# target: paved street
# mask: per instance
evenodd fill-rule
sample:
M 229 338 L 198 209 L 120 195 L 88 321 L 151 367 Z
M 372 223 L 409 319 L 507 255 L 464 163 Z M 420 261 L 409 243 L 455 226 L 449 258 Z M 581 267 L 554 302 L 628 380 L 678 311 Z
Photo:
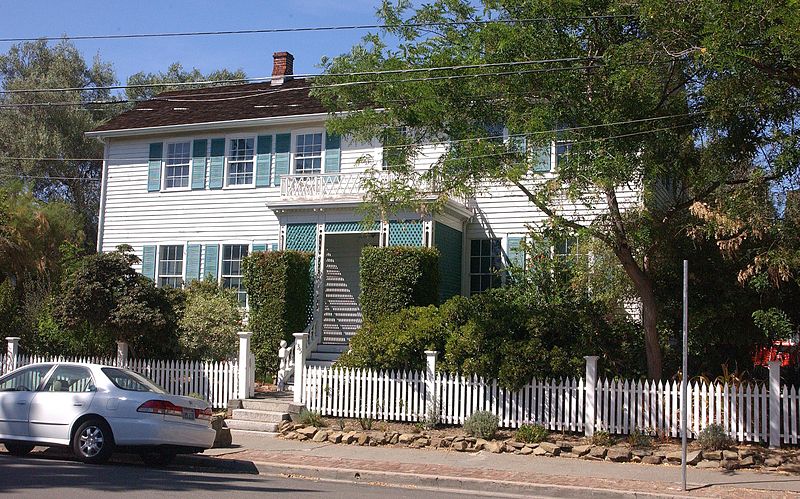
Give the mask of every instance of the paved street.
M 266 497 L 353 498 L 381 498 L 386 499 L 419 496 L 444 499 L 452 494 L 380 486 L 316 481 L 241 473 L 222 473 L 199 469 L 183 469 L 176 467 L 168 469 L 151 469 L 143 466 L 116 462 L 102 466 L 90 466 L 67 460 L 40 457 L 16 458 L 3 453 L 0 457 L 0 494 L 23 498 L 57 497 L 61 499 L 76 498 L 98 498 L 114 496 L 140 497 L 144 498 L 190 496 L 196 498 L 219 498 L 222 494 L 235 497 Z

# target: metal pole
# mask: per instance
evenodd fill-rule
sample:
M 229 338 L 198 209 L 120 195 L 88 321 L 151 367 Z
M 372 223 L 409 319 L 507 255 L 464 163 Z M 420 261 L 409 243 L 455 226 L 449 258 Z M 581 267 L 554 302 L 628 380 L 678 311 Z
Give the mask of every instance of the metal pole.
M 688 398 L 687 394 L 688 376 L 687 366 L 688 348 L 688 261 L 684 259 L 683 264 L 683 343 L 682 366 L 681 389 L 681 422 L 682 444 L 682 457 L 681 461 L 682 473 L 682 490 L 687 491 L 687 433 L 688 411 Z

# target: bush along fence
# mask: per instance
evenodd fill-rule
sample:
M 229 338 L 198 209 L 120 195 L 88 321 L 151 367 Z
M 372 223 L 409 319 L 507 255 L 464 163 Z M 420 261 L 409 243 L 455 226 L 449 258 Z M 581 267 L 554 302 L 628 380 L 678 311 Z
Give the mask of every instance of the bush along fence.
M 631 434 L 634 430 L 674 437 L 680 436 L 681 395 L 679 382 L 608 380 L 597 378 L 597 356 L 586 357 L 586 377 L 578 379 L 534 380 L 517 390 L 509 390 L 498 385 L 497 381 L 436 371 L 436 352 L 427 352 L 427 367 L 425 371 L 383 371 L 302 366 L 302 356 L 295 365 L 295 401 L 324 416 L 415 422 L 426 420 L 446 424 L 462 424 L 475 411 L 486 410 L 498 415 L 501 427 L 516 428 L 525 423 L 537 423 L 555 431 L 580 432 L 591 437 L 596 430 L 617 434 Z M 779 362 L 770 363 L 769 384 L 725 384 L 692 382 L 688 384 L 688 436 L 694 439 L 703 428 L 713 423 L 722 425 L 732 438 L 741 442 L 764 442 L 775 448 L 783 444 L 797 444 L 800 436 L 800 398 L 797 387 L 780 386 Z
M 24 355 L 19 352 L 19 337 L 7 337 L 7 349 L 0 366 L 0 376 L 29 364 L 44 362 L 50 363 L 67 362 L 92 363 L 127 368 L 148 378 L 170 394 L 187 396 L 197 394 L 209 401 L 213 408 L 225 408 L 229 400 L 239 398 L 246 398 L 253 395 L 255 364 L 255 360 L 250 350 L 250 332 L 241 332 L 239 336 L 239 357 L 233 360 L 216 362 L 208 361 L 137 359 L 128 357 L 128 345 L 124 342 L 117 342 L 117 357 L 73 357 Z

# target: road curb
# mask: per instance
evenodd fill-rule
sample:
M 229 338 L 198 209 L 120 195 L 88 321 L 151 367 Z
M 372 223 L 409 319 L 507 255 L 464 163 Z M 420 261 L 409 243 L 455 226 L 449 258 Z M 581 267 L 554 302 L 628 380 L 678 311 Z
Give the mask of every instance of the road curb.
M 504 481 L 466 477 L 460 477 L 418 474 L 360 469 L 311 466 L 296 464 L 257 462 L 219 458 L 194 457 L 193 459 L 208 459 L 216 462 L 207 466 L 219 465 L 228 471 L 251 472 L 242 470 L 255 469 L 257 473 L 264 475 L 284 476 L 306 479 L 367 484 L 376 484 L 444 491 L 480 492 L 498 495 L 521 496 L 539 496 L 565 498 L 584 497 L 599 499 L 624 498 L 628 499 L 639 498 L 653 499 L 683 497 L 691 497 L 678 493 L 658 493 L 613 489 L 596 489 L 585 487 L 539 483 Z

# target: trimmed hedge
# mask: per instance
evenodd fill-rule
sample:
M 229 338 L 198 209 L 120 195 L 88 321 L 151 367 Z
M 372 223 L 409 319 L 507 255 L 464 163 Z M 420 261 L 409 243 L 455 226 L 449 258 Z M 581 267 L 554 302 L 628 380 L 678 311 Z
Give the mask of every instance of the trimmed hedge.
M 360 303 L 364 322 L 374 322 L 387 315 L 412 306 L 438 305 L 439 291 L 439 250 L 432 248 L 404 247 L 365 247 L 360 258 Z
M 246 257 L 242 262 L 243 284 L 248 293 L 250 311 L 249 316 L 249 327 L 253 331 L 252 348 L 256 358 L 256 369 L 262 374 L 271 374 L 277 371 L 278 364 L 277 354 L 281 340 L 293 341 L 293 334 L 300 332 L 307 326 L 312 297 L 311 262 L 313 257 L 311 253 L 292 251 L 275 251 L 271 252 L 257 252 Z

